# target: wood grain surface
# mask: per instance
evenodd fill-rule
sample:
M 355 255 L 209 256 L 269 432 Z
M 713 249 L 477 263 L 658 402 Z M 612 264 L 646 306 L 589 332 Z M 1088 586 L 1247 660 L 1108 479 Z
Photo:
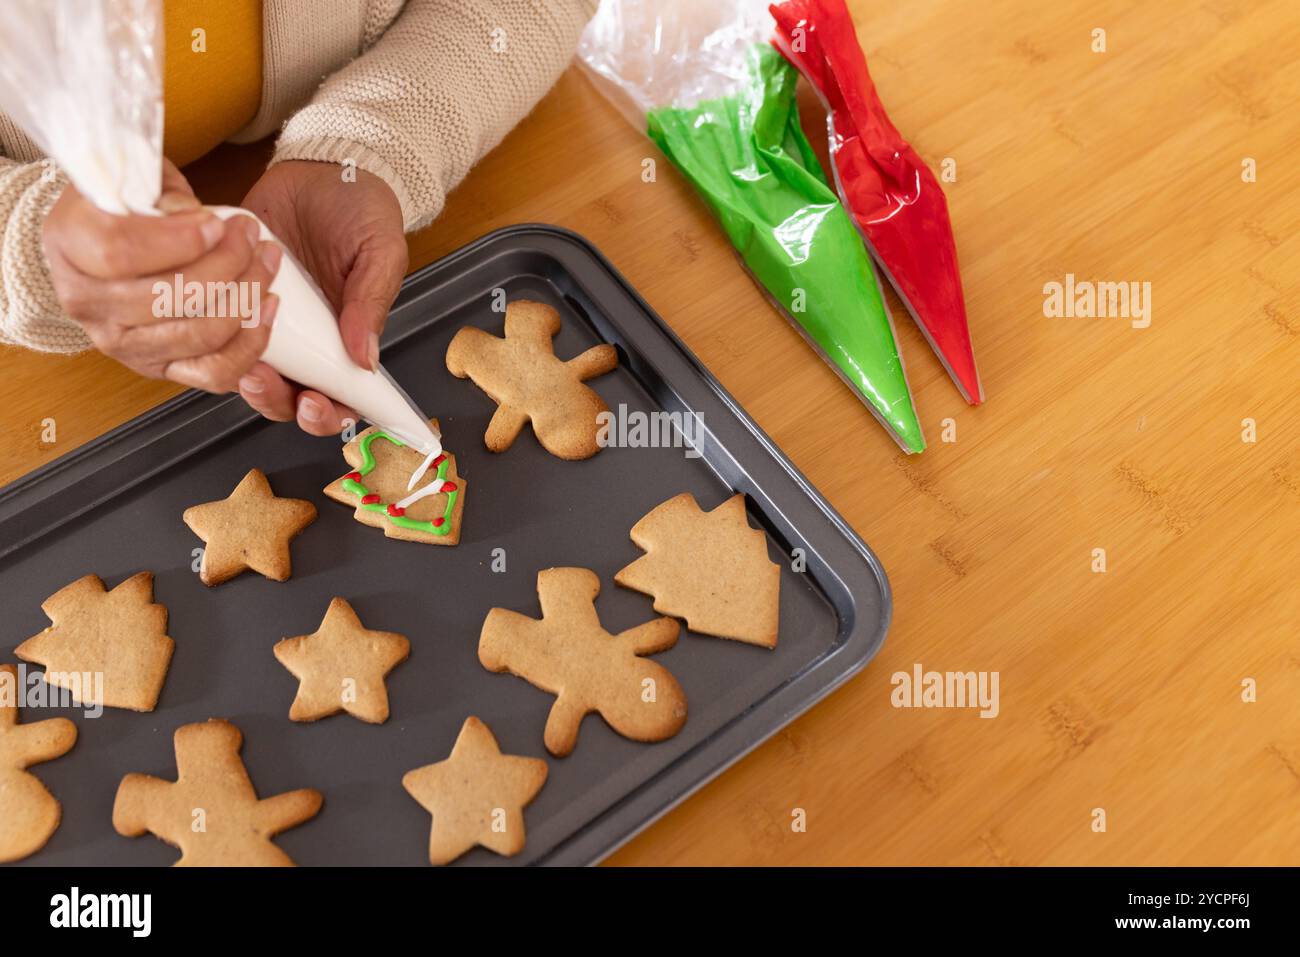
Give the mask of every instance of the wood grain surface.
M 958 179 L 946 184 L 987 403 L 967 408 L 909 320 L 897 322 L 929 450 L 907 458 L 752 285 L 702 204 L 661 156 L 656 182 L 641 181 L 641 159 L 659 155 L 599 97 L 576 67 L 452 196 L 440 220 L 410 240 L 413 269 L 503 224 L 548 221 L 582 232 L 606 254 L 879 554 L 894 585 L 895 620 L 881 653 L 866 671 L 615 854 L 614 864 L 1300 864 L 1300 281 L 1300 6 L 1288 0 L 911 2 L 852 5 L 876 81 L 895 122 L 932 166 L 954 158 Z M 0 350 L 4 408 L 0 480 L 10 480 L 166 399 L 176 387 L 140 379 L 100 356 L 59 358 Z M 1086 280 L 1151 282 L 1152 324 L 1136 330 L 1124 319 L 1046 319 L 1042 286 L 1069 273 Z M 998 672 L 1000 713 L 892 707 L 891 675 L 920 663 L 926 670 Z M 266 145 L 223 149 L 189 170 L 205 200 L 237 202 L 265 159 Z M 816 142 L 825 139 L 814 99 L 804 95 L 805 125 Z M 42 420 L 53 417 L 58 441 L 42 443 Z M 1091 51 L 1093 29 L 1106 30 L 1107 52 Z M 1242 181 L 1244 159 L 1256 161 L 1257 182 Z M 1242 441 L 1244 419 L 1256 422 L 1257 441 Z M 1105 549 L 1106 571 L 1094 572 L 1094 549 Z M 952 419 L 956 441 L 942 442 L 943 420 Z M 801 808 L 807 831 L 791 828 Z

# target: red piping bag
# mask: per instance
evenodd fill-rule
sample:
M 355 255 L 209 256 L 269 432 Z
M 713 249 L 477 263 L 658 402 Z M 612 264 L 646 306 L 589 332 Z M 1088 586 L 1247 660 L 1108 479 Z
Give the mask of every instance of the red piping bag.
M 979 405 L 984 397 L 973 353 L 947 202 L 934 175 L 891 123 L 875 89 L 844 0 L 787 0 L 769 7 L 776 22 L 775 46 L 813 85 L 827 109 L 831 159 L 839 196 L 855 219 L 866 244 L 967 401 Z

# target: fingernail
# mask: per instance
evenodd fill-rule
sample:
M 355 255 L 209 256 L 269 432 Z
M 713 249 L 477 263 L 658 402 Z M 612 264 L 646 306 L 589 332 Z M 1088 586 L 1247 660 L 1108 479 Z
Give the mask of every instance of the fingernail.
M 200 228 L 201 234 L 207 248 L 211 249 L 219 242 L 224 234 L 225 228 L 225 222 L 216 216 L 211 216 L 203 222 Z
M 174 191 L 163 194 L 157 204 L 157 208 L 164 213 L 182 212 L 199 208 L 201 204 L 195 196 L 187 193 Z
M 239 381 L 239 391 L 254 394 L 259 394 L 265 390 L 265 383 L 259 376 L 250 373 L 243 376 Z
M 304 420 L 310 423 L 316 423 L 322 420 L 323 410 L 318 402 L 308 397 L 303 397 L 299 403 L 299 413 Z
M 379 360 L 379 338 L 377 334 L 371 333 L 369 339 L 367 356 L 371 371 L 377 371 Z
M 281 251 L 278 245 L 269 242 L 262 245 L 260 256 L 261 262 L 266 270 L 273 275 L 275 274 L 281 261 Z
M 256 245 L 260 237 L 260 229 L 257 223 L 251 219 L 245 217 L 243 221 L 243 226 L 246 237 L 250 245 Z

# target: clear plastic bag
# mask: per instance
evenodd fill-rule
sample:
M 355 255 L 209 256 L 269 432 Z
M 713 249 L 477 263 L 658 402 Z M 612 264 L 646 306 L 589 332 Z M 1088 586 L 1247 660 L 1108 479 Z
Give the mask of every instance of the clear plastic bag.
M 920 452 L 925 446 L 892 324 L 872 263 L 855 225 L 838 198 L 801 129 L 795 99 L 796 72 L 768 41 L 774 24 L 762 0 L 666 0 L 650 5 L 631 0 L 604 0 L 581 40 L 578 54 L 601 90 L 637 128 L 649 135 L 709 205 L 746 268 L 781 311 L 861 399 L 905 452 Z
M 158 0 L 6 0 L 0 32 L 0 107 L 61 167 L 82 194 L 107 212 L 154 214 L 161 189 L 163 118 L 161 71 L 161 27 Z
M 645 131 L 645 115 L 655 107 L 674 106 L 690 107 L 703 100 L 719 98 L 735 92 L 745 81 L 745 59 L 748 49 L 769 37 L 773 25 L 765 0 L 706 0 L 702 2 L 669 2 L 645 3 L 631 2 L 603 2 L 582 35 L 577 53 L 583 65 L 611 84 L 601 88 L 636 128 Z

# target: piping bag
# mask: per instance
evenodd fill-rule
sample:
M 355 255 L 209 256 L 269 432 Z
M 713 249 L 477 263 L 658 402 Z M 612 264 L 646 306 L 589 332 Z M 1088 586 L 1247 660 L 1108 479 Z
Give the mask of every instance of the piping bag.
M 107 213 L 161 215 L 155 207 L 161 193 L 163 110 L 161 74 L 161 21 L 158 0 L 79 0 L 75 4 L 42 0 L 9 0 L 0 23 L 0 105 L 64 170 L 80 192 Z M 309 274 L 282 245 L 284 257 L 269 290 L 280 297 L 279 312 L 262 359 L 285 377 L 345 403 L 363 417 L 433 459 L 441 450 L 440 437 L 421 411 L 382 368 L 373 372 L 359 367 L 346 352 L 332 307 Z M 249 211 L 231 207 L 208 207 L 222 219 Z M 261 224 L 261 239 L 274 240 L 269 228 Z
M 311 276 L 282 244 L 283 261 L 268 290 L 280 297 L 279 312 L 261 360 L 289 379 L 343 402 L 365 419 L 424 454 L 428 461 L 413 475 L 408 490 L 442 449 L 440 437 L 423 413 L 381 365 L 373 372 L 358 366 L 346 351 L 332 307 Z M 208 207 L 222 219 L 241 214 L 258 219 L 247 210 L 236 207 Z M 279 242 L 260 219 L 261 239 Z
M 925 446 L 890 319 L 873 266 L 856 226 L 829 183 L 801 129 L 795 99 L 796 72 L 767 41 L 772 23 L 762 0 L 716 0 L 706 4 L 682 0 L 645 5 L 633 0 L 604 0 L 578 46 L 583 65 L 609 83 L 596 86 L 659 146 L 711 209 L 746 268 L 781 311 L 862 400 L 905 452 L 920 452 Z
M 854 217 L 871 252 L 966 400 L 975 406 L 985 399 L 972 348 L 953 234 L 945 196 L 932 172 L 891 123 L 871 80 L 865 58 L 844 0 L 785 0 L 770 7 L 776 22 L 774 44 L 815 88 L 827 110 L 831 160 L 839 195 Z

